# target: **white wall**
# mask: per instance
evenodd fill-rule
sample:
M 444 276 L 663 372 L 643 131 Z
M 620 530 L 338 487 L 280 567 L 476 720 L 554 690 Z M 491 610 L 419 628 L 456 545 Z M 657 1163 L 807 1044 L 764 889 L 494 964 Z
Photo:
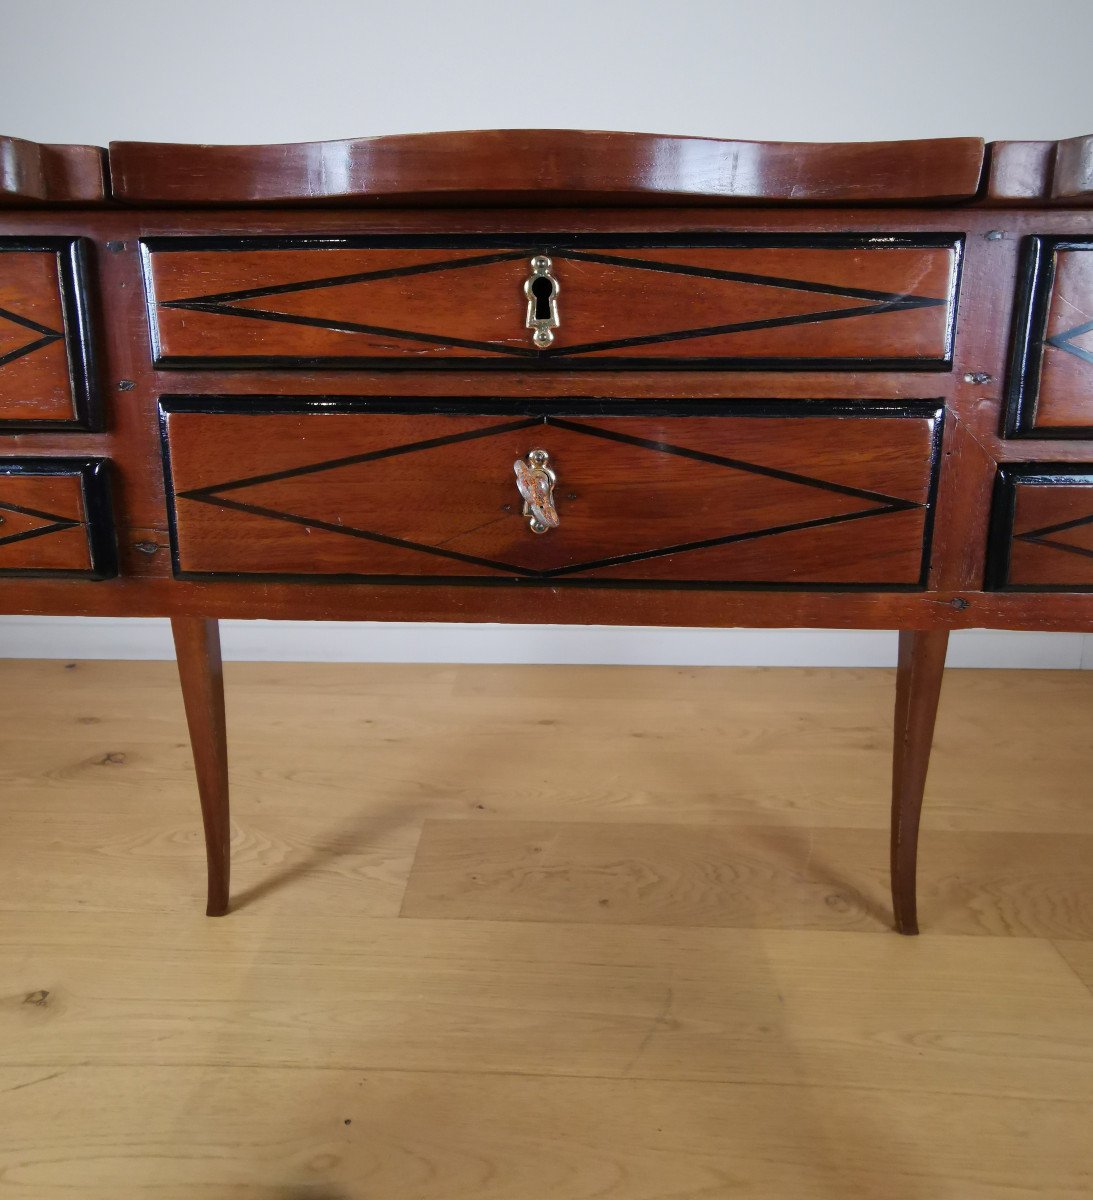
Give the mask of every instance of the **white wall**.
M 308 0 L 0 0 L 0 130 L 39 141 L 104 143 L 112 139 L 225 142 L 308 140 L 424 130 L 488 127 L 580 127 L 791 140 L 851 140 L 972 134 L 995 138 L 1058 138 L 1093 131 L 1093 4 L 1088 0 L 899 0 L 670 0 L 426 0 Z M 890 662 L 892 636 L 870 633 L 550 630 L 521 627 L 276 627 L 232 623 L 227 630 L 229 650 L 239 656 L 458 660 Z M 161 623 L 0 620 L 0 655 L 163 655 L 169 651 Z M 953 658 L 975 664 L 1077 666 L 1093 666 L 1091 640 L 1065 635 L 972 634 L 959 638 Z

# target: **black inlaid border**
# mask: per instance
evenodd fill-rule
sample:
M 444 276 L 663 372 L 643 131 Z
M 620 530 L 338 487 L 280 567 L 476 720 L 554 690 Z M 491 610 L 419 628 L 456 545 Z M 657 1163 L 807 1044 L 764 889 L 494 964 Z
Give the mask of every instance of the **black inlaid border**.
M 73 415 L 70 419 L 42 420 L 0 419 L 0 433 L 74 429 L 94 432 L 101 428 L 101 412 L 96 384 L 95 349 L 90 307 L 90 253 L 88 239 L 80 237 L 6 237 L 0 237 L 0 254 L 25 252 L 52 253 L 56 255 L 64 329 L 60 331 L 41 329 L 51 342 L 63 336 L 66 347 Z M 5 314 L 14 319 L 18 314 Z
M 347 583 L 418 586 L 516 586 L 628 590 L 691 590 L 821 592 L 915 592 L 927 589 L 939 474 L 944 412 L 942 399 L 857 401 L 748 399 L 608 401 L 592 397 L 560 399 L 312 396 L 308 397 L 259 396 L 163 395 L 160 406 L 160 430 L 173 569 L 176 578 L 192 581 Z M 198 413 L 206 415 L 285 415 L 310 413 L 433 414 L 481 416 L 486 420 L 508 417 L 530 425 L 548 417 L 562 425 L 567 419 L 650 416 L 672 419 L 715 416 L 806 419 L 818 417 L 863 419 L 891 417 L 932 421 L 929 488 L 925 505 L 921 565 L 918 581 L 904 584 L 876 583 L 694 580 L 578 579 L 559 573 L 540 576 L 454 576 L 282 573 L 188 572 L 181 567 L 167 416 L 172 413 Z M 918 506 L 905 501 L 860 517 Z M 869 499 L 876 494 L 848 488 Z M 674 448 L 676 452 L 701 456 L 698 452 Z M 580 569 L 591 570 L 598 564 L 584 563 Z M 216 484 L 196 491 L 217 491 Z M 472 435 L 458 434 L 453 441 Z M 698 548 L 697 544 L 673 550 Z
M 110 492 L 110 469 L 108 459 L 93 457 L 6 458 L 0 458 L 0 476 L 76 476 L 80 478 L 85 515 L 85 527 L 91 564 L 89 570 L 58 570 L 0 567 L 0 576 L 9 577 L 67 578 L 97 580 L 111 579 L 117 575 L 117 551 Z M 81 522 L 36 510 L 19 509 L 39 516 L 56 519 L 55 529 L 74 527 Z M 34 531 L 23 536 L 49 536 L 45 531 Z
M 999 467 L 995 483 L 989 539 L 985 585 L 987 590 L 1022 592 L 1092 592 L 1093 583 L 1013 584 L 1009 582 L 1010 561 L 1016 505 L 1017 488 L 1019 484 L 1049 486 L 1088 486 L 1091 490 L 1090 504 L 1093 510 L 1093 463 L 1047 463 L 1007 464 Z M 1021 535 L 1021 539 L 1042 543 L 1042 535 L 1086 522 L 1080 519 Z M 1069 552 L 1081 556 L 1088 553 L 1078 548 L 1066 547 Z
M 259 250 L 406 249 L 497 250 L 496 254 L 477 261 L 499 261 L 535 253 L 595 259 L 595 251 L 618 249 L 775 249 L 784 248 L 856 250 L 872 248 L 950 249 L 955 255 L 947 296 L 940 298 L 904 297 L 893 293 L 764 277 L 771 285 L 860 297 L 865 303 L 857 310 L 843 310 L 651 335 L 541 351 L 530 347 L 505 347 L 415 333 L 412 340 L 485 350 L 489 357 L 433 358 L 412 363 L 413 368 L 435 370 L 533 368 L 589 371 L 674 369 L 681 370 L 951 370 L 964 242 L 964 234 L 670 234 L 555 234 L 235 236 L 153 237 L 140 239 L 153 362 L 159 369 L 407 369 L 409 357 L 248 355 L 189 357 L 162 354 L 151 265 L 151 254 L 208 250 L 231 252 Z M 682 340 L 755 328 L 773 327 L 944 304 L 947 314 L 943 354 L 936 358 L 826 358 L 654 357 L 589 359 L 581 356 L 591 351 Z M 300 289 L 301 283 L 250 289 L 158 303 L 158 307 L 178 307 L 258 320 L 286 320 L 281 314 L 253 309 L 230 310 L 228 301 Z M 611 258 L 620 265 L 717 278 L 760 278 L 746 274 L 681 264 L 668 264 Z M 361 274 L 370 278 L 454 269 L 455 263 L 450 261 Z M 391 337 L 406 336 L 407 331 L 337 322 L 337 327 Z M 293 318 L 291 323 L 327 327 L 325 320 Z M 349 282 L 353 275 L 308 283 Z
M 1068 427 L 1041 427 L 1036 423 L 1043 352 L 1049 309 L 1055 282 L 1058 252 L 1063 251 L 1093 251 L 1093 237 L 1033 235 L 1025 239 L 1019 263 L 1013 334 L 1007 384 L 1003 433 L 1006 438 L 1069 439 L 1087 439 L 1093 436 L 1093 419 L 1089 425 Z

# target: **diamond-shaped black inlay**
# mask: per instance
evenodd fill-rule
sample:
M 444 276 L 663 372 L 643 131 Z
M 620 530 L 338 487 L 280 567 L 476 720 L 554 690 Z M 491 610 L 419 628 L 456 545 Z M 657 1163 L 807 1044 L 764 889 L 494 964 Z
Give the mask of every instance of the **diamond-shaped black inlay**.
M 817 295 L 816 308 L 812 311 L 691 328 L 542 349 L 502 342 L 468 340 L 434 332 L 379 326 L 354 320 L 335 312 L 326 317 L 290 313 L 271 308 L 240 307 L 244 301 L 374 282 L 398 277 L 455 271 L 501 262 L 526 259 L 527 250 L 457 258 L 424 264 L 353 273 L 159 302 L 161 308 L 187 310 L 237 318 L 308 326 L 337 332 L 366 334 L 437 345 L 452 346 L 517 358 L 550 359 L 653 344 L 666 343 L 801 324 L 835 321 L 889 312 L 946 305 L 948 298 L 913 295 L 759 274 L 564 249 L 549 251 L 556 262 L 595 262 L 627 270 L 648 271 L 726 281 Z M 862 300 L 860 305 L 833 309 L 824 306 L 823 296 Z
M 238 478 L 179 493 L 177 499 L 193 501 L 344 536 L 381 543 L 525 578 L 548 580 L 608 567 L 723 545 L 927 507 L 918 502 L 760 464 L 655 441 L 561 417 L 537 416 L 436 438 L 399 445 L 244 478 Z M 532 427 L 548 426 L 591 437 L 638 447 L 655 454 L 669 454 L 730 470 L 743 472 L 863 501 L 861 507 L 824 516 L 661 546 L 653 545 L 639 551 L 541 569 L 459 552 L 440 545 L 424 544 L 378 530 L 359 527 L 340 518 L 336 522 L 308 512 L 269 507 L 237 498 L 248 490 L 273 482 L 309 477 L 453 444 L 497 436 Z

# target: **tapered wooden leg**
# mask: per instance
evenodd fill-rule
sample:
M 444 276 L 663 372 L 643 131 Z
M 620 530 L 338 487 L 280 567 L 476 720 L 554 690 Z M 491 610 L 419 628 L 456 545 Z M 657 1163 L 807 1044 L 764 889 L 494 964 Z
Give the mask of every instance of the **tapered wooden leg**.
M 229 796 L 226 727 L 222 664 L 218 621 L 192 617 L 173 617 L 172 628 L 203 817 L 208 869 L 208 893 L 207 916 L 222 916 L 228 909 L 230 870 Z
M 901 934 L 917 935 L 916 884 L 917 852 L 920 818 L 947 649 L 948 631 L 903 631 L 899 633 L 897 684 L 895 715 L 891 833 L 891 879 L 895 925 Z

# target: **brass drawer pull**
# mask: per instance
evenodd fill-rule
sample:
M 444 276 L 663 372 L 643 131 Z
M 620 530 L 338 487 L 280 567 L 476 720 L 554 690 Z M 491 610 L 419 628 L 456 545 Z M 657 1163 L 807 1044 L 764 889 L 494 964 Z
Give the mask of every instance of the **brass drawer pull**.
M 536 255 L 530 260 L 531 274 L 525 282 L 524 291 L 528 301 L 526 327 L 533 330 L 532 339 L 534 345 L 541 349 L 548 347 L 554 340 L 553 330 L 559 327 L 560 322 L 558 312 L 557 297 L 561 287 L 551 273 L 552 260 L 544 255 Z
M 559 525 L 560 521 L 554 502 L 553 491 L 557 481 L 556 473 L 549 467 L 549 454 L 541 448 L 534 448 L 528 452 L 527 461 L 518 458 L 514 465 L 518 489 L 524 501 L 523 514 L 529 518 L 529 527 L 535 534 L 542 534 Z

